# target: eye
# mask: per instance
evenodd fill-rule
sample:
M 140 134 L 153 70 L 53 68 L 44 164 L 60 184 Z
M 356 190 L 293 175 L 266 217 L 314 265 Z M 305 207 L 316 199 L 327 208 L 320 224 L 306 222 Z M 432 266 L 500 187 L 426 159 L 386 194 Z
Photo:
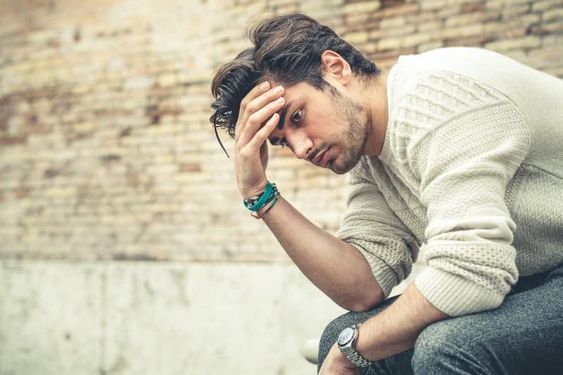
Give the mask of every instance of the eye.
M 291 118 L 291 121 L 295 124 L 299 124 L 303 119 L 303 109 L 299 109 L 299 110 L 295 112 Z
M 270 144 L 273 146 L 280 146 L 283 148 L 289 145 L 285 139 L 285 138 L 280 139 L 278 138 L 274 138 L 270 140 Z

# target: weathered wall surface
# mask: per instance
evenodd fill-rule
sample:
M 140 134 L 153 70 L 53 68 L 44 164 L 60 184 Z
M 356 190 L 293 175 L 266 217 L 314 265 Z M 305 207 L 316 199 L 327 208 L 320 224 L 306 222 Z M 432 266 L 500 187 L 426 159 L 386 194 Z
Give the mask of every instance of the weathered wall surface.
M 251 219 L 240 203 L 231 163 L 222 153 L 209 126 L 210 81 L 216 68 L 247 45 L 244 32 L 248 19 L 266 13 L 304 12 L 331 26 L 387 70 L 400 54 L 415 53 L 438 47 L 458 45 L 479 46 L 499 51 L 535 68 L 563 78 L 563 1 L 559 0 L 419 0 L 348 1 L 242 0 L 98 0 L 0 0 L 0 365 L 0 374 L 101 374 L 190 373 L 305 374 L 314 371 L 298 358 L 297 348 L 308 337 L 320 334 L 320 328 L 338 310 L 291 267 L 288 258 L 261 222 Z M 275 150 L 270 161 L 269 178 L 277 183 L 283 195 L 314 222 L 332 232 L 337 229 L 344 206 L 344 179 L 294 160 L 287 151 Z M 246 348 L 237 338 L 252 336 L 253 344 Z M 230 311 L 235 311 L 239 324 L 229 320 Z M 262 360 L 249 362 L 250 352 Z M 184 283 L 187 289 L 181 293 L 175 287 Z M 222 135 L 229 150 L 233 143 Z M 202 342 L 207 347 L 199 357 Z M 153 354 L 163 347 L 166 353 Z
M 260 222 L 250 219 L 241 205 L 232 170 L 232 160 L 225 159 L 209 126 L 210 80 L 215 69 L 247 44 L 243 37 L 247 19 L 265 12 L 303 11 L 331 25 L 383 67 L 389 67 L 399 54 L 414 53 L 437 47 L 453 45 L 483 46 L 508 54 L 525 63 L 555 75 L 563 76 L 563 3 L 557 0 L 541 1 L 314 1 L 147 1 L 104 0 L 100 1 L 43 0 L 21 2 L 3 0 L 0 5 L 0 254 L 4 257 L 34 259 L 113 259 L 278 261 L 287 259 Z M 342 179 L 293 160 L 287 152 L 275 153 L 268 176 L 277 182 L 283 194 L 318 224 L 332 231 L 337 229 L 344 202 Z
M 297 269 L 283 265 L 205 264 L 187 264 L 122 262 L 82 262 L 75 264 L 58 261 L 28 261 L 24 263 L 3 260 L 0 265 L 0 375 L 143 375 L 154 374 L 179 375 L 266 374 L 307 375 L 315 372 L 315 367 L 303 359 L 300 352 L 307 338 L 319 337 L 324 325 L 343 311 L 320 295 Z
M 232 171 L 232 160 L 227 159 L 218 146 L 208 121 L 210 113 L 210 79 L 217 66 L 235 55 L 246 43 L 243 38 L 247 19 L 269 8 L 276 9 L 276 2 L 166 1 L 62 1 L 26 2 L 4 1 L 1 8 L 0 117 L 0 253 L 3 257 L 33 259 L 77 259 L 220 260 L 257 261 L 286 260 L 260 222 L 250 218 L 242 207 Z M 272 162 L 272 177 L 281 182 L 284 194 L 311 212 L 325 226 L 334 229 L 342 205 L 341 182 L 311 168 L 301 168 L 287 156 Z M 309 7 L 312 14 L 338 13 L 332 2 L 317 2 Z M 312 200 L 312 185 L 319 185 L 323 192 L 323 200 Z M 298 10 L 296 4 L 280 1 L 279 9 Z

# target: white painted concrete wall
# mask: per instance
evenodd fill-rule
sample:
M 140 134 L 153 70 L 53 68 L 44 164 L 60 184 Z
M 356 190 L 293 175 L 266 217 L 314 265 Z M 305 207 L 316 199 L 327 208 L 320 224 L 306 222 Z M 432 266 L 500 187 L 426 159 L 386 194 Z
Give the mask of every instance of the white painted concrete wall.
M 45 375 L 116 374 L 125 375 L 150 374 L 181 375 L 260 374 L 286 375 L 315 374 L 315 366 L 305 361 L 300 352 L 302 346 L 308 339 L 319 336 L 327 323 L 343 311 L 320 292 L 292 265 L 195 264 L 126 262 L 84 263 L 37 261 L 0 261 L 0 375 Z

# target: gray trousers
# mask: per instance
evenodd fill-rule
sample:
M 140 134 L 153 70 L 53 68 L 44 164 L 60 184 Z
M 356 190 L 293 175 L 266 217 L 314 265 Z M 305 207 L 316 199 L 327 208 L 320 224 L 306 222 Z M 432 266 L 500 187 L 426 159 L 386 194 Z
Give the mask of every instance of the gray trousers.
M 521 278 L 504 300 L 503 304 L 497 309 L 444 320 L 430 325 L 419 335 L 414 348 L 379 361 L 360 371 L 360 375 L 389 374 L 399 375 L 406 374 L 495 374 L 520 375 L 563 374 L 563 264 L 551 271 Z M 394 301 L 396 297 L 385 301 L 373 310 L 363 313 L 348 313 L 337 318 L 328 325 L 321 338 L 319 350 L 319 368 L 342 329 L 362 322 L 375 315 Z

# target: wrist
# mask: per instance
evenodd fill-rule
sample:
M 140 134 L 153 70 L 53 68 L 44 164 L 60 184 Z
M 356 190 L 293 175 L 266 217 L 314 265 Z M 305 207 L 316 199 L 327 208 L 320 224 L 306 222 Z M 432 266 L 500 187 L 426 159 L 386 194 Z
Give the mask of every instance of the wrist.
M 266 181 L 256 187 L 244 189 L 243 188 L 239 189 L 244 200 L 249 200 L 260 195 L 264 193 L 267 183 L 267 181 Z
M 346 357 L 348 361 L 357 367 L 367 367 L 371 365 L 371 362 L 362 356 L 357 350 L 356 344 L 359 336 L 359 328 L 360 324 L 354 326 L 346 328 L 341 332 L 339 336 L 337 341 L 337 345 L 340 350 L 342 355 Z
M 254 196 L 249 199 L 244 199 L 243 204 L 247 209 L 251 211 L 251 215 L 256 218 L 259 219 L 275 205 L 279 196 L 279 192 L 275 184 L 268 181 L 265 188 L 263 192 L 258 195 Z

